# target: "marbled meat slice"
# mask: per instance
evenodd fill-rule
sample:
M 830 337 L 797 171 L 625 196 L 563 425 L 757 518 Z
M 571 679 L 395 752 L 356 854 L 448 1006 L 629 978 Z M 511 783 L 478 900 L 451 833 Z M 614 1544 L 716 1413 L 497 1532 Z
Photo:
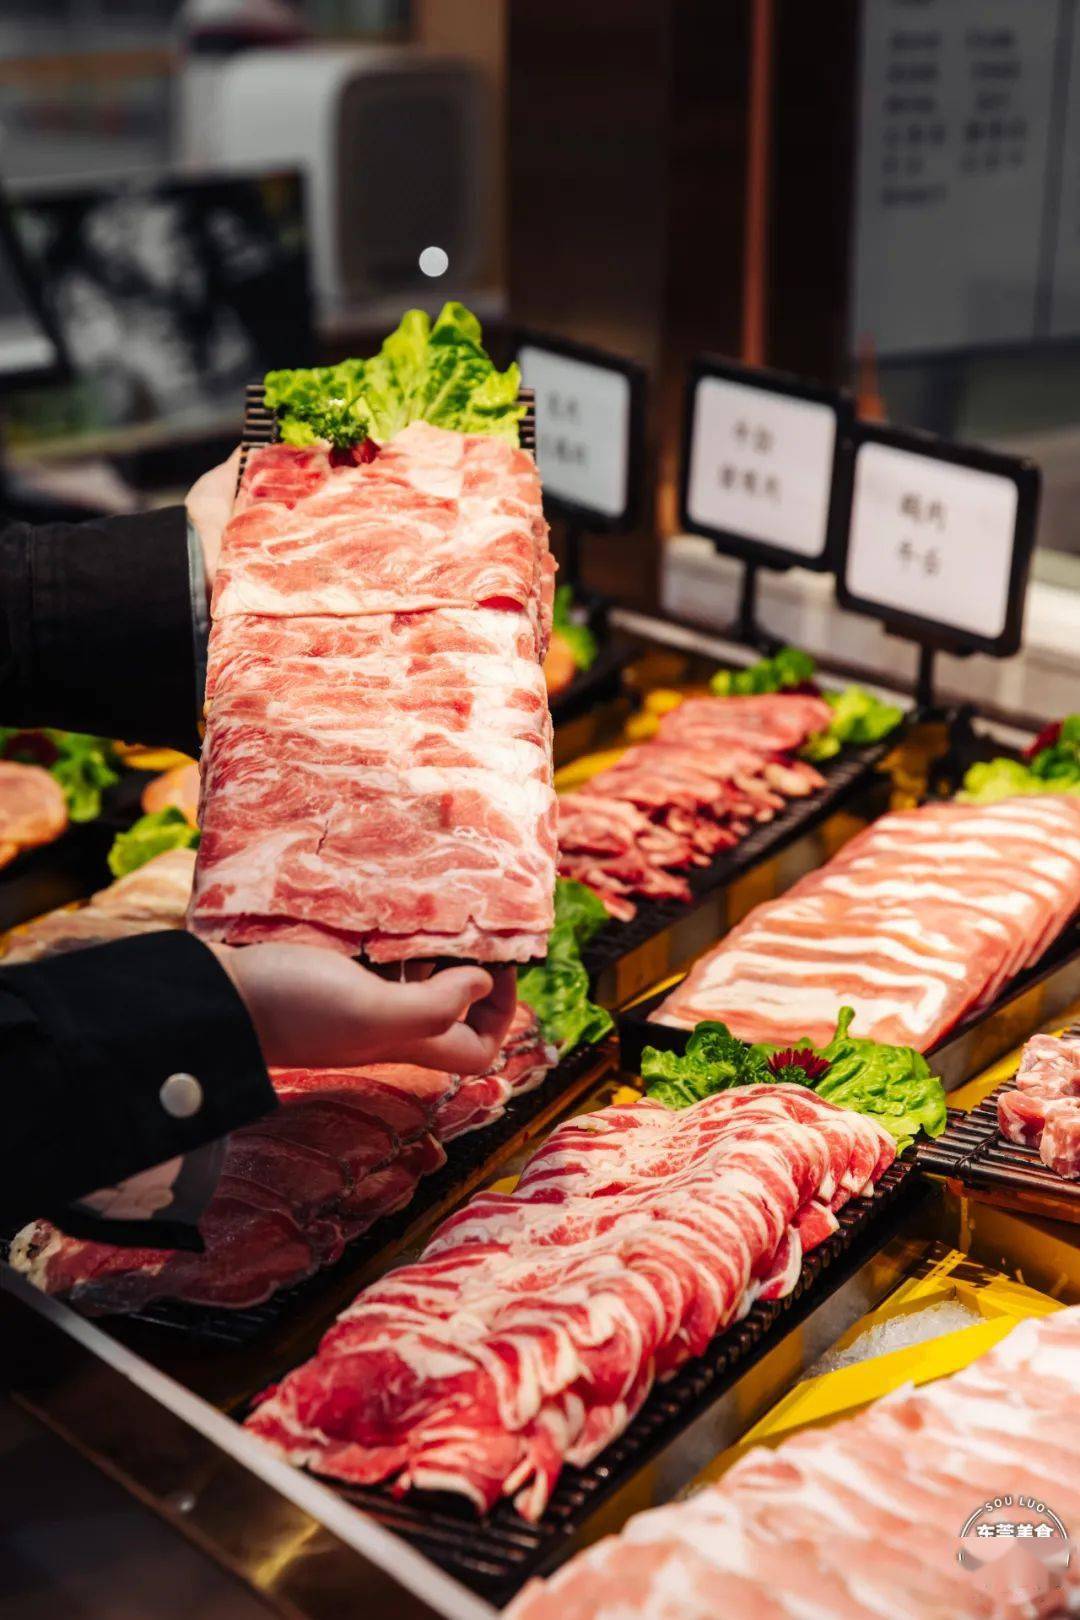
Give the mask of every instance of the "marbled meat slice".
M 536 629 L 524 614 L 481 608 L 447 609 L 354 616 L 292 616 L 229 615 L 214 622 L 210 637 L 206 690 L 207 703 L 212 701 L 222 680 L 228 682 L 235 660 L 261 659 L 264 668 L 289 658 L 323 658 L 364 659 L 376 655 L 397 659 L 437 655 L 490 656 L 537 661 Z
M 368 1229 L 375 1220 L 407 1205 L 419 1181 L 445 1163 L 442 1142 L 497 1117 L 510 1097 L 537 1083 L 557 1057 L 543 1042 L 533 1010 L 519 1003 L 497 1064 L 490 1075 L 463 1077 L 403 1064 L 376 1064 L 349 1070 L 278 1069 L 271 1076 L 282 1105 L 276 1113 L 230 1135 L 222 1179 L 199 1225 L 207 1248 L 201 1257 L 162 1250 L 124 1248 L 67 1237 L 44 1219 L 26 1226 L 12 1245 L 11 1262 L 47 1292 L 67 1295 L 92 1312 L 134 1311 L 161 1297 L 240 1308 L 252 1306 L 336 1259 L 344 1244 Z
M 979 1620 L 992 1615 L 1073 1612 L 1080 1587 L 1074 1554 L 1040 1504 L 1048 1502 L 1067 1525 L 1080 1509 L 1080 1309 L 1027 1320 L 964 1371 L 913 1390 L 909 1385 L 839 1424 L 801 1430 L 774 1449 L 754 1447 L 711 1486 L 687 1499 L 633 1516 L 622 1531 L 587 1548 L 547 1579 L 532 1581 L 509 1607 L 508 1620 L 708 1620 L 723 1612 L 769 1620 L 878 1620 L 886 1614 Z M 1028 1525 L 1028 1535 L 965 1539 L 965 1566 L 958 1561 L 959 1533 L 977 1504 L 999 1497 L 1002 1474 L 1013 1480 L 1014 1503 L 985 1517 Z
M 355 769 L 293 763 L 282 773 L 274 760 L 260 755 L 249 772 L 221 772 L 211 756 L 190 925 L 201 937 L 233 940 L 232 919 L 278 917 L 316 929 L 385 936 L 396 942 L 384 955 L 391 960 L 430 954 L 430 937 L 452 938 L 473 927 L 492 935 L 526 934 L 529 956 L 543 954 L 551 922 L 555 848 L 555 800 L 545 782 L 508 780 L 493 770 L 423 767 Z
M 997 1094 L 997 1113 L 999 1129 L 1006 1138 L 1019 1145 L 1036 1148 L 1043 1163 L 1065 1179 L 1080 1177 L 1080 1041 L 1076 1037 L 1036 1034 L 1025 1044 L 1014 1086 Z
M 489 606 L 541 613 L 543 529 L 538 475 L 531 456 L 495 438 L 450 433 L 416 422 L 402 431 L 374 461 L 361 466 L 331 467 L 328 454 L 276 446 L 251 452 L 234 515 L 226 529 L 212 603 L 215 620 L 238 612 L 271 615 L 361 615 L 441 607 Z M 286 491 L 280 473 L 292 461 L 302 464 Z

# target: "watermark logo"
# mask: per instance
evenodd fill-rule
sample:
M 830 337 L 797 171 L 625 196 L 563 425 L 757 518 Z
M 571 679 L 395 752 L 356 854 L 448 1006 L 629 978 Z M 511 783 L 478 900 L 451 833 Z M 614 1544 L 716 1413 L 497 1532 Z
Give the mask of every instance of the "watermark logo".
M 980 1505 L 964 1523 L 959 1536 L 958 1561 L 977 1585 L 999 1605 L 1028 1603 L 1035 1606 L 1030 1612 L 1043 1613 L 1046 1601 L 1063 1588 L 1072 1553 L 1068 1533 L 1058 1514 L 1045 1502 L 1037 1497 L 1018 1493 L 994 1497 Z

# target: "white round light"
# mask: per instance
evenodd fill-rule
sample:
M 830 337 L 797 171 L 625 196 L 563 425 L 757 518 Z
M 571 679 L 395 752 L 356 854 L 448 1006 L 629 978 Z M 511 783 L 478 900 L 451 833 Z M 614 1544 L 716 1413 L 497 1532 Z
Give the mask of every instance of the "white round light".
M 418 262 L 420 270 L 428 277 L 435 278 L 442 276 L 448 268 L 449 262 L 448 255 L 444 249 L 438 246 L 428 246 L 420 253 Z

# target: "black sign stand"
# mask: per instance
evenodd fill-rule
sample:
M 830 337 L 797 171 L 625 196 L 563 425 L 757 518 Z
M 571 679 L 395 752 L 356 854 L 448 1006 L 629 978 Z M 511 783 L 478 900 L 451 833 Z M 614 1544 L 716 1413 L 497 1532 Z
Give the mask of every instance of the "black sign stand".
M 726 633 L 729 638 L 760 652 L 771 653 L 779 647 L 780 641 L 762 628 L 758 616 L 758 591 L 763 568 L 781 574 L 796 566 L 823 573 L 832 570 L 840 542 L 837 500 L 837 470 L 842 441 L 852 419 L 851 401 L 847 395 L 785 374 L 739 365 L 715 356 L 697 356 L 688 375 L 685 397 L 680 485 L 680 526 L 685 532 L 700 533 L 711 539 L 717 551 L 741 561 L 743 566 L 737 617 Z M 699 386 L 706 378 L 716 378 L 765 395 L 774 394 L 831 408 L 836 418 L 830 498 L 824 547 L 818 555 L 806 555 L 747 534 L 713 527 L 693 517 L 689 509 L 695 415 Z
M 915 693 L 918 710 L 925 715 L 939 712 L 935 683 L 935 663 L 939 651 L 962 658 L 977 652 L 1000 658 L 1012 656 L 1020 647 L 1027 583 L 1035 540 L 1041 479 L 1039 470 L 1030 462 L 974 447 L 957 445 L 925 433 L 859 422 L 845 440 L 839 466 L 839 516 L 841 539 L 836 571 L 838 600 L 843 608 L 877 619 L 886 631 L 916 643 L 919 656 Z M 878 443 L 914 455 L 1006 479 L 1016 487 L 1016 507 L 1004 626 L 998 635 L 989 637 L 942 619 L 929 619 L 857 595 L 847 584 L 857 459 L 862 446 Z

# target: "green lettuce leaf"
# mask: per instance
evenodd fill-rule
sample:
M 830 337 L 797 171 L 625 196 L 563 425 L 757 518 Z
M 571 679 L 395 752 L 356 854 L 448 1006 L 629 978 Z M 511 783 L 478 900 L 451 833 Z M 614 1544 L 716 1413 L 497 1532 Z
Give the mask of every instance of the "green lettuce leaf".
M 70 819 L 76 823 L 94 820 L 101 812 L 103 791 L 119 781 L 118 762 L 114 742 L 93 735 L 47 728 L 24 729 L 0 727 L 0 757 L 44 766 L 58 782 L 64 793 Z
M 855 1011 L 849 1006 L 840 1010 L 836 1034 L 820 1054 L 829 1061 L 829 1071 L 814 1087 L 820 1095 L 835 1103 L 872 1116 L 896 1138 L 898 1154 L 911 1144 L 922 1129 L 931 1138 L 941 1134 L 947 1123 L 947 1103 L 940 1079 L 933 1074 L 924 1056 L 910 1047 L 888 1045 L 848 1034 Z
M 773 657 L 766 657 L 745 669 L 716 671 L 710 682 L 710 690 L 717 696 L 754 695 L 778 691 L 802 685 L 814 679 L 816 668 L 815 660 L 807 653 L 794 647 L 782 647 Z
M 107 858 L 109 868 L 115 877 L 122 877 L 135 870 L 157 855 L 176 848 L 197 848 L 200 836 L 198 829 L 192 826 L 176 806 L 143 815 L 129 828 L 116 836 Z
M 902 709 L 879 699 L 862 687 L 851 686 L 838 693 L 824 693 L 825 700 L 833 710 L 833 716 L 827 728 L 809 739 L 801 752 L 814 762 L 834 757 L 844 746 L 866 746 L 882 740 L 896 728 L 904 717 Z
M 1032 768 L 1020 761 L 1008 758 L 999 758 L 991 761 L 975 763 L 965 774 L 961 790 L 955 797 L 964 802 L 988 803 L 1016 796 L 1031 794 L 1080 792 L 1080 769 L 1072 774 L 1065 770 L 1055 776 L 1036 775 Z
M 683 1054 L 646 1047 L 641 1056 L 641 1076 L 647 1083 L 648 1095 L 670 1107 L 683 1108 L 719 1091 L 743 1084 L 771 1081 L 774 1077 L 769 1070 L 767 1048 L 741 1041 L 721 1022 L 706 1021 L 698 1024 L 688 1040 Z
M 555 921 L 544 962 L 528 968 L 518 975 L 518 996 L 537 1013 L 546 1039 L 557 1047 L 561 1058 L 581 1044 L 596 1044 L 614 1025 L 609 1013 L 591 1001 L 588 974 L 581 960 L 581 950 L 609 918 L 606 909 L 593 891 L 576 881 L 559 878 L 555 886 Z
M 921 1130 L 931 1137 L 941 1134 L 947 1121 L 944 1089 L 922 1055 L 911 1048 L 888 1045 L 850 1035 L 854 1009 L 842 1007 L 833 1039 L 823 1048 L 814 1048 L 807 1039 L 791 1043 L 795 1051 L 808 1050 L 828 1064 L 825 1074 L 812 1085 L 818 1094 L 839 1105 L 872 1116 L 896 1138 L 898 1154 L 911 1144 Z M 649 1047 L 642 1054 L 641 1073 L 651 1097 L 673 1108 L 683 1108 L 719 1091 L 745 1084 L 779 1082 L 810 1084 L 805 1071 L 795 1064 L 772 1067 L 769 1060 L 789 1049 L 742 1042 L 722 1023 L 704 1022 L 696 1026 L 682 1055 Z
M 369 436 L 382 443 L 417 419 L 460 432 L 491 434 L 518 443 L 520 373 L 516 363 L 499 373 L 483 348 L 481 327 L 475 316 L 458 302 L 447 302 L 433 325 L 425 311 L 409 310 L 372 358 L 347 360 L 333 366 L 272 371 L 265 377 L 266 403 L 278 413 L 284 442 L 300 445 L 326 441 L 339 450 L 354 446 Z
M 573 589 L 571 585 L 566 584 L 558 587 L 555 592 L 553 606 L 553 629 L 557 630 L 570 647 L 576 666 L 580 670 L 586 670 L 592 666 L 598 654 L 598 645 L 594 635 L 587 625 L 576 621 L 573 616 L 574 608 Z

